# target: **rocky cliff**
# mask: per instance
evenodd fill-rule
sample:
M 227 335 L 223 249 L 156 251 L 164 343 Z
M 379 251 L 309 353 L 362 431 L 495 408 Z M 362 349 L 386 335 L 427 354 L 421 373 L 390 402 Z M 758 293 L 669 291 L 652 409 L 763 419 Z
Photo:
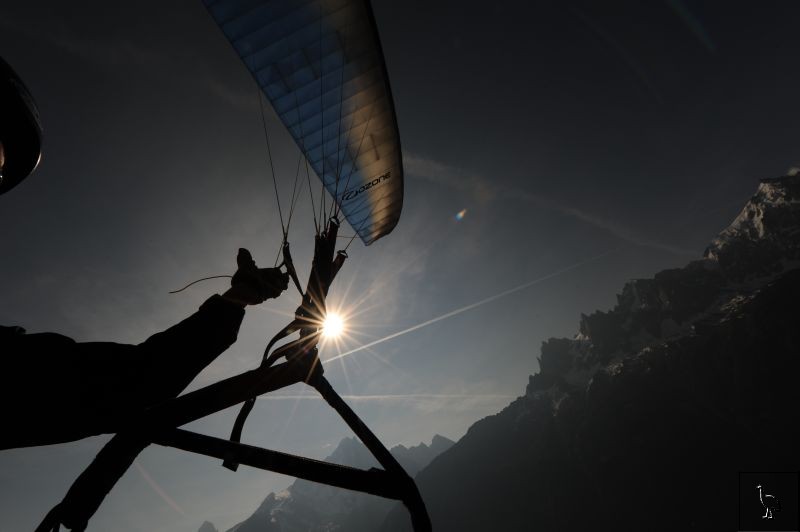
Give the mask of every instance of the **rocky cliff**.
M 525 393 L 498 414 L 475 423 L 461 440 L 416 476 L 437 531 L 624 530 L 738 530 L 738 481 L 740 471 L 800 471 L 800 217 L 800 175 L 764 180 L 734 222 L 713 240 L 700 261 L 625 284 L 613 310 L 582 316 L 578 334 L 572 339 L 550 339 L 541 346 L 540 371 L 531 377 Z M 383 526 L 385 531 L 410 530 L 403 507 L 396 507 Z

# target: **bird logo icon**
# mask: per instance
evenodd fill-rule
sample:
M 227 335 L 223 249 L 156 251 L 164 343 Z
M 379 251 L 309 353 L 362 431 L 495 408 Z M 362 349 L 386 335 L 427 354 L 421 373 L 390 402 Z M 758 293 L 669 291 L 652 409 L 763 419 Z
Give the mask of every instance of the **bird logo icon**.
M 765 508 L 766 512 L 762 517 L 762 519 L 773 519 L 773 511 L 781 511 L 779 500 L 773 495 L 763 493 L 760 483 L 757 487 L 759 494 L 759 498 L 762 505 Z

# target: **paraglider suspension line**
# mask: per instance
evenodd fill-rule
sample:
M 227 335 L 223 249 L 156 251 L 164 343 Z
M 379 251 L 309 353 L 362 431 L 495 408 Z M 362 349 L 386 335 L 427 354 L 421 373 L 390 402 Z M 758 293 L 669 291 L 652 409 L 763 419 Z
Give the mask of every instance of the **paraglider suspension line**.
M 261 89 L 258 86 L 258 96 L 263 129 L 265 137 L 269 164 L 279 215 L 283 236 L 283 240 L 285 243 L 287 235 L 287 228 L 284 222 L 280 200 L 280 196 L 278 190 L 277 183 L 271 151 L 270 141 L 268 132 Z
M 313 220 L 314 221 L 315 233 L 318 237 L 321 231 L 316 214 L 316 210 L 308 165 L 308 154 L 305 145 L 305 139 L 306 137 L 300 113 L 300 109 L 297 91 L 294 91 L 295 106 L 295 110 L 297 117 L 297 122 L 300 129 L 300 139 L 301 151 L 305 166 L 307 182 L 311 204 Z M 284 82 L 288 85 L 288 84 L 284 79 Z
M 337 145 L 337 157 L 335 173 L 335 178 L 334 205 L 337 205 L 337 208 L 334 209 L 334 215 L 339 214 L 337 213 L 338 206 L 335 199 L 338 197 L 338 190 L 340 179 L 341 170 L 343 166 L 343 161 L 341 155 L 342 116 L 344 97 L 344 87 L 343 80 L 346 61 L 346 55 L 345 36 L 341 34 L 341 49 L 342 59 L 340 69 L 340 74 L 339 91 L 340 95 L 339 106 L 338 132 Z
M 357 162 L 360 155 L 364 140 L 369 129 L 369 126 L 376 106 L 374 103 L 370 108 L 370 112 L 363 132 L 359 141 L 359 144 L 349 172 L 345 184 L 344 190 L 346 191 L 352 176 L 355 171 Z M 338 203 L 334 212 L 334 216 L 338 217 L 340 210 Z M 358 233 L 357 229 L 356 233 Z
M 298 190 L 297 187 L 299 180 L 299 176 L 303 157 L 302 153 L 299 157 L 298 162 L 295 178 L 293 186 L 292 197 L 290 203 L 290 209 L 287 222 L 286 232 L 288 233 L 291 223 L 295 207 L 299 198 L 300 194 L 297 194 Z
M 325 206 L 325 164 L 326 160 L 325 153 L 324 113 L 323 94 L 323 68 L 322 29 L 323 12 L 321 3 L 319 9 L 319 36 L 318 40 L 319 46 L 319 66 L 320 92 L 319 96 L 320 102 L 320 115 L 321 125 L 320 129 L 322 161 L 322 171 L 320 176 L 321 182 L 321 207 L 319 219 L 321 221 L 327 219 L 327 212 Z

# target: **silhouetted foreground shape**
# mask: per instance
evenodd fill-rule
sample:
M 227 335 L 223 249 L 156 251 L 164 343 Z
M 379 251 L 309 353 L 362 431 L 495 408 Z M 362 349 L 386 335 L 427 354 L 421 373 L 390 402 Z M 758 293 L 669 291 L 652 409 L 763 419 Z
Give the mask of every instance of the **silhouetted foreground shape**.
M 711 243 L 703 258 L 681 269 L 662 271 L 652 279 L 632 281 L 624 287 L 613 310 L 582 317 L 579 334 L 573 339 L 552 339 L 542 344 L 540 372 L 531 377 L 526 393 L 497 414 L 475 423 L 463 438 L 415 477 L 437 532 L 457 531 L 604 530 L 736 530 L 738 517 L 738 471 L 800 471 L 800 268 L 800 176 L 764 180 L 736 220 Z M 407 517 L 396 507 L 383 526 L 384 532 L 409 530 Z
M 389 451 L 338 394 L 323 375 L 323 366 L 319 363 L 317 345 L 321 330 L 314 316 L 324 316 L 326 292 L 347 254 L 342 251 L 334 253 L 339 223 L 333 216 L 327 222 L 323 232 L 315 237 L 315 251 L 306 291 L 293 320 L 269 342 L 260 368 L 227 379 L 153 406 L 134 416 L 125 416 L 117 432 L 73 483 L 62 501 L 51 509 L 37 528 L 35 532 L 58 532 L 63 525 L 75 531 L 84 531 L 106 496 L 131 465 L 136 456 L 152 442 L 223 460 L 223 465 L 234 470 L 241 464 L 343 488 L 403 501 L 409 510 L 414 530 L 418 532 L 430 532 L 431 524 L 424 502 L 413 480 Z M 315 389 L 365 445 L 384 469 L 360 470 L 243 444 L 239 440 L 242 425 L 256 396 L 302 381 Z M 176 428 L 189 422 L 242 402 L 244 406 L 236 420 L 230 441 Z M 300 337 L 271 350 L 277 340 L 286 336 L 297 331 Z M 287 362 L 272 366 L 281 357 Z

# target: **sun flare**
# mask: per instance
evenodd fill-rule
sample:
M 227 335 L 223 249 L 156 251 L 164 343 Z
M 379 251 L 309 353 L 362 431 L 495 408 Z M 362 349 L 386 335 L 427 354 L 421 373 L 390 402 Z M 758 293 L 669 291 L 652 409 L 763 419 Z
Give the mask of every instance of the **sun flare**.
M 332 313 L 328 313 L 323 323 L 323 336 L 329 339 L 334 339 L 340 337 L 344 331 L 344 321 L 340 314 Z

